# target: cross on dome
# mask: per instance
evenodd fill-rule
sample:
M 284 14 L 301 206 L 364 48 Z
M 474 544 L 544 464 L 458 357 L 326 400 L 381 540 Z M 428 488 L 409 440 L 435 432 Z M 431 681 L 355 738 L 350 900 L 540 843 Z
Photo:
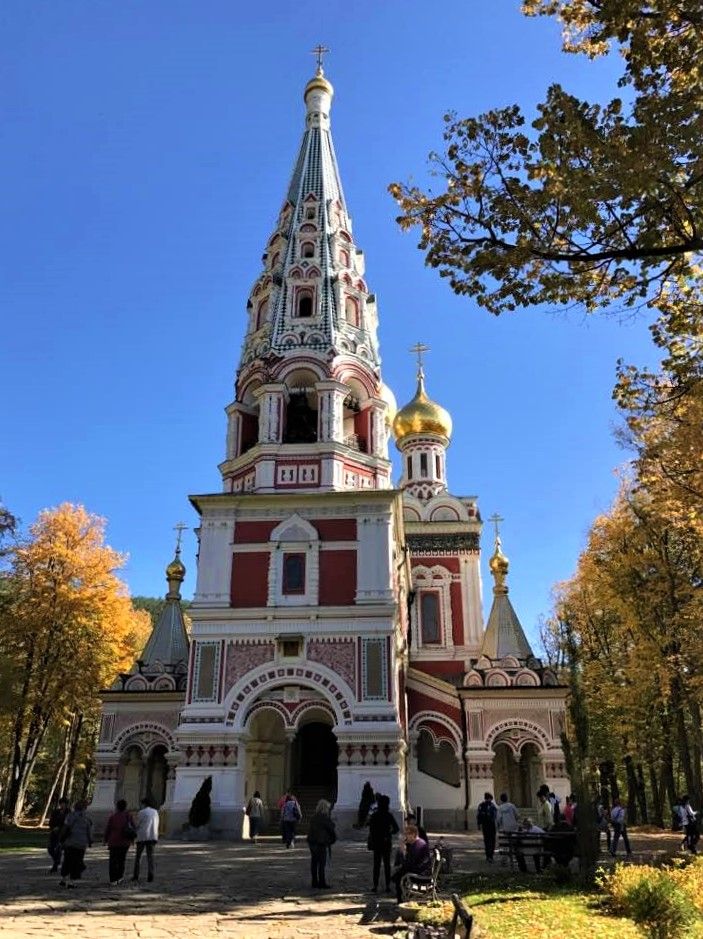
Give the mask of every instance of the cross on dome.
M 180 552 L 181 540 L 183 531 L 189 527 L 185 523 L 179 522 L 173 527 L 177 534 L 176 552 Z
M 323 46 L 322 44 L 318 44 L 312 51 L 311 49 L 311 54 L 315 55 L 317 59 L 317 68 L 319 73 L 322 73 L 323 67 L 323 58 L 325 54 L 331 51 L 328 47 Z
M 430 347 L 422 342 L 417 342 L 414 346 L 409 349 L 410 352 L 417 355 L 418 369 L 418 377 L 424 375 L 423 366 L 423 360 L 422 358 L 423 354 L 430 351 Z
M 488 520 L 494 524 L 495 532 L 495 537 L 498 541 L 500 538 L 499 524 L 505 519 L 495 512 Z

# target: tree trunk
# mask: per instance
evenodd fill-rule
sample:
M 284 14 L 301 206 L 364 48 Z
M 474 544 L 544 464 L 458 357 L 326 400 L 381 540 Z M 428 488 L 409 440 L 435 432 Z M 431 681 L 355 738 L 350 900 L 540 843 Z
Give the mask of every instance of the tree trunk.
M 46 823 L 46 819 L 57 791 L 63 796 L 63 787 L 59 785 L 65 778 L 65 773 L 68 761 L 71 724 L 68 724 L 64 733 L 63 750 L 63 755 L 55 773 L 53 782 L 47 799 L 45 805 L 40 822 L 40 828 Z
M 65 789 L 65 794 L 70 800 L 73 787 L 77 751 L 84 719 L 82 712 L 76 712 L 71 719 L 71 740 L 67 768 L 67 775 Z
M 648 814 L 646 795 L 646 790 L 642 764 L 637 762 L 636 769 L 636 789 L 637 799 L 643 824 L 648 824 L 649 819 Z
M 701 712 L 699 703 L 696 699 L 692 699 L 689 704 L 689 709 L 691 717 L 691 734 L 692 756 L 692 764 L 694 779 L 694 791 L 691 793 L 694 804 L 700 806 L 703 802 L 703 782 L 701 765 L 703 758 L 703 741 L 701 729 Z
M 652 794 L 652 817 L 653 823 L 663 828 L 664 826 L 662 806 L 661 790 L 657 778 L 656 768 L 651 758 L 648 762 L 648 770 L 650 787 Z
M 662 758 L 661 775 L 661 791 L 662 811 L 664 814 L 664 806 L 668 803 L 668 810 L 676 804 L 677 798 L 673 764 L 673 756 L 670 746 L 666 744 Z
M 685 717 L 685 711 L 681 702 L 682 696 L 680 692 L 679 684 L 677 681 L 675 699 L 673 703 L 676 723 L 677 747 L 685 780 L 686 790 L 690 797 L 694 795 L 696 787 L 696 782 L 693 770 L 689 740 Z
M 628 825 L 635 825 L 637 822 L 637 782 L 634 769 L 632 756 L 628 754 L 623 761 L 625 765 L 627 784 L 627 821 Z

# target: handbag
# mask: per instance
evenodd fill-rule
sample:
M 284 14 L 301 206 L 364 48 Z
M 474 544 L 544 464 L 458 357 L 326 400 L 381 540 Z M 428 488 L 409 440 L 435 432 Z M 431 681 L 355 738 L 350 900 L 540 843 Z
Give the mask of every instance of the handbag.
M 135 840 L 137 835 L 137 831 L 130 817 L 125 823 L 123 830 L 123 834 L 124 838 L 131 841 Z

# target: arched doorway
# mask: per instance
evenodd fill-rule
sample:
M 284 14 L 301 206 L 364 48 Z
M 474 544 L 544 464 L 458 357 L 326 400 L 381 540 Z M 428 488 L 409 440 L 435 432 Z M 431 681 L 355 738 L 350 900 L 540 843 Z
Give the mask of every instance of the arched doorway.
M 145 772 L 145 795 L 152 800 L 157 808 L 164 804 L 166 797 L 166 786 L 168 775 L 168 767 L 166 759 L 166 746 L 158 745 L 151 750 L 146 761 Z
M 517 752 L 508 742 L 498 740 L 494 745 L 493 776 L 496 798 L 499 798 L 501 793 L 507 793 L 509 800 L 519 807 L 528 809 L 536 807 L 536 792 L 543 781 L 542 774 L 542 763 L 537 745 L 531 742 L 524 742 Z
M 128 809 L 135 811 L 139 809 L 142 796 L 142 791 L 144 772 L 144 760 L 142 751 L 139 746 L 133 745 L 127 748 L 122 755 L 118 772 L 118 797 L 126 800 Z
M 292 785 L 298 787 L 323 787 L 333 790 L 336 794 L 337 780 L 337 767 L 338 751 L 336 738 L 330 725 L 321 721 L 312 721 L 301 726 L 293 742 Z
M 246 746 L 246 764 L 245 795 L 248 799 L 255 791 L 259 791 L 264 802 L 269 808 L 275 808 L 281 795 L 288 785 L 287 756 L 289 734 L 287 734 L 282 715 L 272 708 L 266 707 L 257 711 L 252 717 L 249 724 L 249 736 Z

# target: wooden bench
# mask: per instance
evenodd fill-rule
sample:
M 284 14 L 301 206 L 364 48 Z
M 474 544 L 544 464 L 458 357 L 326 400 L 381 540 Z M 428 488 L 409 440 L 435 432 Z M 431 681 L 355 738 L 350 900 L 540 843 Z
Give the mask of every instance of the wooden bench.
M 449 927 L 434 926 L 423 924 L 410 924 L 408 928 L 408 939 L 470 939 L 473 927 L 473 917 L 461 901 L 457 894 L 452 894 L 451 898 L 454 906 L 454 914 Z
M 498 832 L 498 851 L 509 858 L 511 870 L 514 870 L 517 857 L 530 858 L 538 857 L 542 863 L 546 858 L 573 857 L 576 852 L 576 831 L 564 831 L 536 833 L 517 831 L 513 832 Z
M 403 876 L 400 882 L 401 895 L 404 901 L 421 899 L 429 901 L 437 899 L 437 889 L 438 881 L 442 867 L 442 857 L 440 849 L 436 847 L 431 850 L 431 868 L 427 875 L 408 873 Z

